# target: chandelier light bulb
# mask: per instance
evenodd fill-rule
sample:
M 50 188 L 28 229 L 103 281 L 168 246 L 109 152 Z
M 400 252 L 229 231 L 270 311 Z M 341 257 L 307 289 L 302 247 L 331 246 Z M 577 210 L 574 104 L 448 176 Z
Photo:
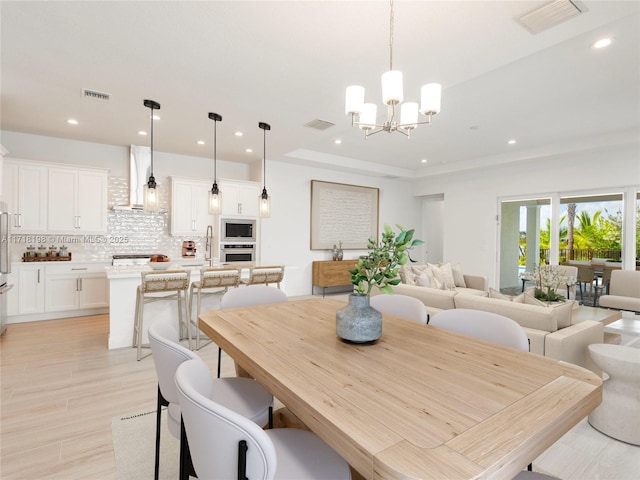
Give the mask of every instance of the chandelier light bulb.
M 364 102 L 365 90 L 363 86 L 357 85 L 354 85 L 347 87 L 346 91 L 345 110 L 346 115 L 357 114 L 362 113 Z
M 406 129 L 413 129 L 417 128 L 418 118 L 418 103 L 414 102 L 406 102 L 401 105 L 401 119 L 400 124 Z
M 382 76 L 382 91 L 383 103 L 387 105 L 396 105 L 402 103 L 403 99 L 403 77 L 402 72 L 395 70 L 386 71 Z
M 440 112 L 441 104 L 441 84 L 436 83 L 425 84 L 421 89 L 421 103 L 420 112 L 424 115 L 434 115 Z
M 362 111 L 360 115 L 359 127 L 363 130 L 369 130 L 373 129 L 376 125 L 377 111 L 377 105 L 370 103 L 365 103 L 363 106 Z

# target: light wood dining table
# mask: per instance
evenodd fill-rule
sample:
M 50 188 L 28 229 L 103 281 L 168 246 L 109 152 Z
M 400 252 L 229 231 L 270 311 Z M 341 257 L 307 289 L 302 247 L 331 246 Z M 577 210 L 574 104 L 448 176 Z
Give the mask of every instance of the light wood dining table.
M 244 308 L 203 312 L 198 319 L 200 328 L 314 432 L 322 438 L 366 479 L 463 479 L 512 478 L 597 406 L 602 399 L 602 381 L 593 372 L 577 366 L 384 314 L 382 338 L 374 344 L 360 345 L 344 343 L 335 334 L 335 312 L 345 303 L 328 299 L 311 299 Z

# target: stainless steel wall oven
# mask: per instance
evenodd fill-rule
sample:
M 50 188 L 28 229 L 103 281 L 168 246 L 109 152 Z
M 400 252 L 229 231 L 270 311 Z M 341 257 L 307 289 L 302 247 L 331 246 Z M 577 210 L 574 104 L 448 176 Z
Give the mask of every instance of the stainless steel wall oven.
M 256 248 L 255 244 L 222 244 L 220 251 L 220 260 L 222 263 L 237 262 L 255 262 Z

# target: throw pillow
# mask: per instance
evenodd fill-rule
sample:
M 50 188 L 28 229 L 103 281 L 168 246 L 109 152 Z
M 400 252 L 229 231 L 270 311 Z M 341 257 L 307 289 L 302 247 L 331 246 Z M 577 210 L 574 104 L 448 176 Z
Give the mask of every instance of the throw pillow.
M 414 280 L 415 275 L 412 269 L 411 265 L 404 264 L 406 265 L 401 265 L 398 271 L 402 284 L 414 285 L 416 284 Z
M 514 303 L 524 303 L 524 298 L 526 294 L 522 293 L 516 296 L 512 296 L 504 294 L 495 289 L 489 288 L 489 292 L 488 297 L 507 301 L 510 301 Z
M 421 274 L 423 275 L 416 275 L 415 277 L 415 281 L 416 285 L 424 287 L 431 287 L 431 283 L 429 277 L 425 274 Z
M 513 300 L 511 296 L 502 293 L 497 290 L 490 288 L 489 289 L 489 298 L 500 299 L 500 300 L 511 301 Z
M 444 290 L 454 290 L 456 286 L 453 277 L 453 275 L 450 263 L 446 263 L 440 266 L 427 263 L 432 272 L 435 279 L 436 279 L 444 285 Z
M 525 293 L 524 297 L 524 301 L 523 303 L 531 305 L 547 307 L 547 303 L 535 298 L 534 296 L 527 293 Z
M 464 278 L 464 277 L 460 263 L 456 263 L 451 265 L 455 286 L 460 287 L 465 287 L 466 289 L 466 284 Z

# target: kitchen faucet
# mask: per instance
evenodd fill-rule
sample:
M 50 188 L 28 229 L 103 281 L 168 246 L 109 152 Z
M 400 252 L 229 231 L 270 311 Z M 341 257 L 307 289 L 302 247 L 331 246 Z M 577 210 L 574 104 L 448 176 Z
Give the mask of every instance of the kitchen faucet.
M 212 266 L 213 258 L 212 260 L 213 238 L 213 227 L 208 224 L 206 232 L 205 255 L 205 262 L 207 262 L 208 260 L 209 266 Z

